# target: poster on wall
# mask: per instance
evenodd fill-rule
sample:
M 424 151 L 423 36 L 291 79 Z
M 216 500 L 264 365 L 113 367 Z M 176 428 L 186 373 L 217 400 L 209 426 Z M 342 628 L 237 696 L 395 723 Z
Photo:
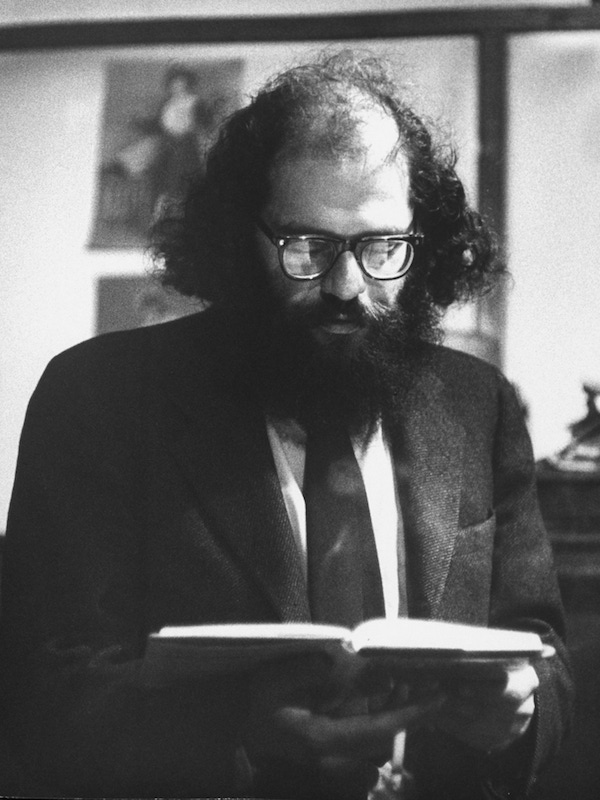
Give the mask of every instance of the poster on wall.
M 138 248 L 147 245 L 149 228 L 166 204 L 182 196 L 191 178 L 202 170 L 204 153 L 221 120 L 240 105 L 243 61 L 238 59 L 189 61 L 123 59 L 108 62 L 106 72 L 106 90 L 100 137 L 100 161 L 97 172 L 96 201 L 90 246 L 94 248 Z

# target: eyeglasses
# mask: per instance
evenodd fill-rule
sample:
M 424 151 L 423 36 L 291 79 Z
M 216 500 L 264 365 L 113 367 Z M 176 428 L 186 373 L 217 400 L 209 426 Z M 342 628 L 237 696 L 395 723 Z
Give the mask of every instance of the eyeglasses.
M 256 219 L 256 225 L 277 248 L 280 266 L 287 277 L 300 281 L 309 281 L 321 278 L 331 269 L 341 253 L 350 251 L 365 275 L 376 280 L 395 280 L 406 274 L 412 265 L 417 249 L 423 244 L 424 234 L 398 234 L 358 237 L 345 240 L 336 238 L 310 234 L 302 235 L 276 236 L 261 219 Z

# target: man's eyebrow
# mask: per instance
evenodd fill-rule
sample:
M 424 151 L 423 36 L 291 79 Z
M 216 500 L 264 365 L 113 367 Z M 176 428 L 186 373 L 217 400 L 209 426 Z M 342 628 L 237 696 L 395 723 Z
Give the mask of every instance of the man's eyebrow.
M 275 235 L 287 236 L 306 235 L 323 236 L 321 237 L 343 240 L 347 238 L 356 239 L 367 237 L 374 237 L 394 235 L 407 235 L 413 232 L 413 222 L 405 229 L 398 227 L 383 228 L 379 229 L 375 228 L 368 228 L 350 237 L 344 237 L 338 232 L 316 226 L 300 225 L 296 223 L 277 223 L 272 226 Z
M 335 237 L 335 233 L 319 226 L 303 225 L 293 222 L 289 222 L 285 223 L 273 223 L 272 228 L 276 234 L 285 235 L 318 235 L 330 237 Z

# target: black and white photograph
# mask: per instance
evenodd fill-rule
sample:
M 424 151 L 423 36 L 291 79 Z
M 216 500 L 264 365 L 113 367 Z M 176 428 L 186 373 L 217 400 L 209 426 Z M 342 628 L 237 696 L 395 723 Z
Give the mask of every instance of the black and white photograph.
M 0 797 L 141 800 L 595 800 L 600 796 L 600 293 L 600 0 L 202 0 L 19 1 L 0 4 L 0 296 Z

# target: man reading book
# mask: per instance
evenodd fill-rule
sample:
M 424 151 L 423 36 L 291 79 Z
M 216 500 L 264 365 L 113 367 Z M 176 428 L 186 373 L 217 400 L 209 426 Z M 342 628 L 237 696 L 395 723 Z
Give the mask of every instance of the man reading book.
M 525 796 L 559 745 L 569 718 L 570 684 L 563 642 L 563 618 L 548 541 L 537 509 L 531 448 L 515 393 L 494 367 L 440 345 L 440 319 L 447 306 L 485 291 L 502 272 L 491 233 L 467 201 L 449 149 L 440 145 L 375 59 L 342 52 L 280 74 L 226 122 L 182 208 L 170 211 L 156 228 L 155 251 L 165 284 L 210 302 L 209 309 L 183 319 L 90 340 L 54 358 L 33 394 L 24 427 L 6 541 L 2 629 L 3 673 L 9 724 L 21 762 L 25 792 L 41 790 L 54 796 L 251 796 L 281 798 L 488 798 Z M 493 671 L 403 675 L 391 664 L 358 670 L 356 660 L 298 657 L 232 674 L 203 674 L 157 687 L 145 684 L 141 671 L 148 635 L 167 625 L 260 622 L 329 622 L 350 627 L 367 618 L 401 616 L 532 631 L 557 650 L 554 658 L 498 664 Z

